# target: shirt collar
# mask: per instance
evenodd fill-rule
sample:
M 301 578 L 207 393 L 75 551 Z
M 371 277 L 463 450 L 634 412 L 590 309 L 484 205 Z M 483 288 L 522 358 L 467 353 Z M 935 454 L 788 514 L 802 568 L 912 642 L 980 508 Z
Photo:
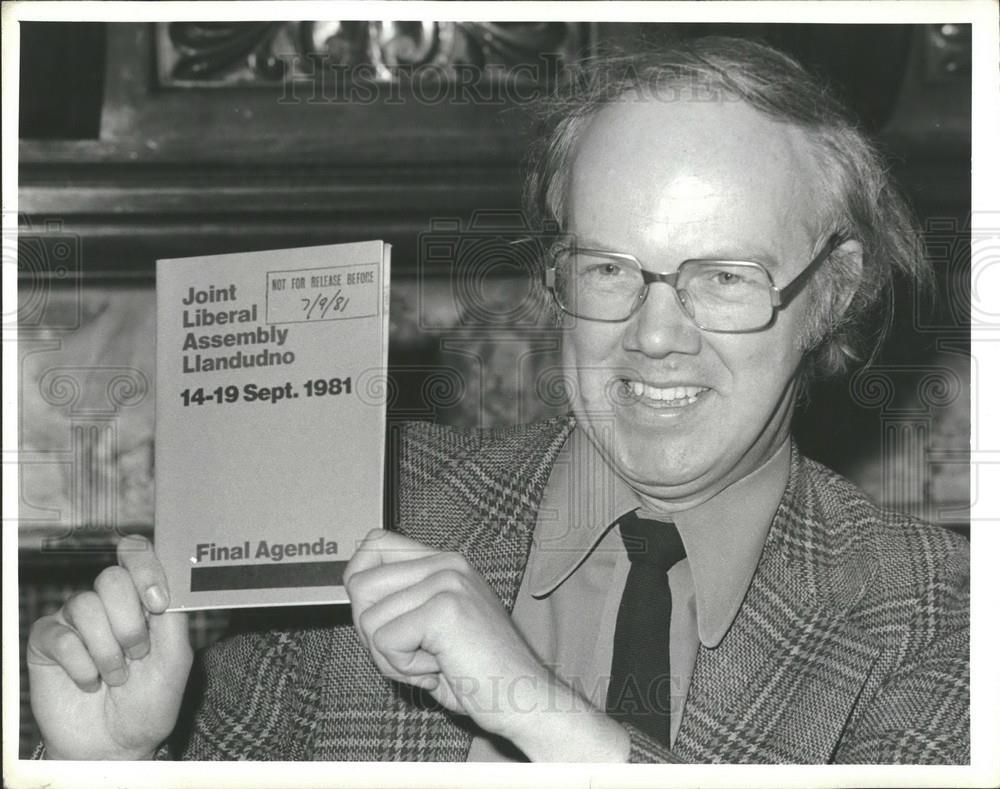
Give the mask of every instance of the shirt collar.
M 770 525 L 788 481 L 791 451 L 790 438 L 759 468 L 700 505 L 672 516 L 685 546 L 693 580 L 700 640 L 705 646 L 716 647 L 728 631 L 745 596 L 757 566 Z M 549 595 L 597 550 L 621 550 L 620 542 L 602 545 L 604 537 L 623 514 L 642 505 L 637 494 L 604 460 L 581 429 L 574 429 L 558 456 L 544 494 L 533 539 L 534 560 L 526 588 L 536 599 Z M 663 519 L 661 515 L 640 509 L 641 516 Z
M 635 491 L 607 464 L 580 428 L 576 428 L 570 434 L 557 457 L 540 505 L 536 527 L 533 534 L 531 572 L 526 586 L 534 597 L 546 597 L 565 581 L 598 547 L 605 535 L 623 514 L 638 507 L 641 502 Z

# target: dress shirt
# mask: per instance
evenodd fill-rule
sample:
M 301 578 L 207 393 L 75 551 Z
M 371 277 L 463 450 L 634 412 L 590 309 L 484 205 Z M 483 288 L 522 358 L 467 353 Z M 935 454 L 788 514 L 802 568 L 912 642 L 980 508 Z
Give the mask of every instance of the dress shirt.
M 643 508 L 637 493 L 609 466 L 580 427 L 575 429 L 562 447 L 543 497 L 522 584 L 511 617 L 527 642 L 554 673 L 600 710 L 605 707 L 618 609 L 630 565 L 616 522 L 627 511 L 638 508 L 640 517 L 666 520 L 665 516 Z M 753 577 L 771 523 L 789 478 L 790 439 L 758 469 L 698 506 L 672 515 L 688 555 L 667 573 L 673 603 L 670 627 L 671 707 L 671 744 L 676 737 L 699 647 L 715 648 L 729 630 Z M 482 733 L 473 739 L 468 761 L 522 761 L 524 757 L 507 741 Z

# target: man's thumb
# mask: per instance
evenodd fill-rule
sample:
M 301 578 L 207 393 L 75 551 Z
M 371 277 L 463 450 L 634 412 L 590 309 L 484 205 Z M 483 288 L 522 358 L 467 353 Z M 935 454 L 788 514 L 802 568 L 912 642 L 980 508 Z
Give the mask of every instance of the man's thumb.
M 168 613 L 150 615 L 148 623 L 151 642 L 150 652 L 156 654 L 157 658 L 172 663 L 176 662 L 178 667 L 185 671 L 189 668 L 192 655 L 190 644 L 188 621 L 188 615 L 183 612 L 166 612 Z

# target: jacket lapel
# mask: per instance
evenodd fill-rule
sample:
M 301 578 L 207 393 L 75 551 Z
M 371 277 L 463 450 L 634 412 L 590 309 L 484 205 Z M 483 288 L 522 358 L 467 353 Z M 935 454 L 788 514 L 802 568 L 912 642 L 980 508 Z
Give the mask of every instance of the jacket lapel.
M 858 569 L 850 533 L 844 533 L 844 524 L 828 524 L 809 464 L 793 449 L 791 477 L 766 542 L 757 573 L 732 628 L 716 649 L 700 648 L 674 750 L 687 761 L 739 763 L 824 763 L 829 761 L 879 650 L 877 642 L 850 620 L 850 609 L 863 592 L 874 565 Z M 853 561 L 841 561 L 850 554 Z

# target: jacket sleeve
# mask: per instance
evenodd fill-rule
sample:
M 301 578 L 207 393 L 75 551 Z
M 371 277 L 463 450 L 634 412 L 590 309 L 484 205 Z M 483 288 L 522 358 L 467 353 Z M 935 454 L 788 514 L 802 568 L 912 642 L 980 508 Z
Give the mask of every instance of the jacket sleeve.
M 172 756 L 168 745 L 165 743 L 158 748 L 154 754 L 153 759 L 158 760 L 172 760 Z M 31 756 L 31 760 L 47 760 L 46 748 L 44 742 L 40 741 L 36 746 Z
M 968 550 L 963 541 L 962 548 L 951 553 L 916 598 L 910 600 L 912 615 L 895 648 L 886 650 L 873 674 L 870 691 L 864 694 L 834 756 L 834 763 L 968 764 L 970 759 L 969 630 L 969 593 Z
M 170 742 L 170 749 L 175 758 L 198 760 L 287 760 L 302 759 L 302 721 L 296 714 L 300 700 L 301 675 L 312 663 L 305 654 L 309 641 L 298 633 L 262 628 L 236 632 L 206 649 L 196 660 L 178 725 Z
M 298 708 L 298 682 L 308 660 L 301 654 L 309 649 L 298 633 L 252 628 L 242 631 L 238 627 L 231 630 L 231 635 L 202 651 L 196 656 L 174 732 L 154 753 L 154 760 L 264 760 L 301 758 L 301 726 L 288 724 Z M 34 750 L 31 759 L 48 759 L 43 741 Z
M 647 764 L 654 763 L 679 763 L 683 761 L 669 748 L 630 724 L 626 723 L 624 725 L 630 736 L 630 746 L 628 758 L 629 763 Z

